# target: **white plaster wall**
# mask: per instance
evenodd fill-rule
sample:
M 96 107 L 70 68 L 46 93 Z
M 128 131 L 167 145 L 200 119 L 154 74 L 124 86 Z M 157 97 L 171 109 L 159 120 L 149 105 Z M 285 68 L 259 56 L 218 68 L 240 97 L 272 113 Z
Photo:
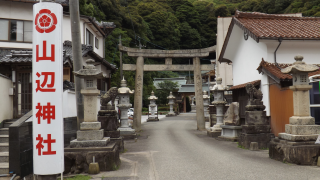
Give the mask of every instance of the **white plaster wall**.
M 63 92 L 63 118 L 70 117 L 72 117 L 77 116 L 76 103 L 76 99 L 75 92 L 73 91 L 67 90 Z
M 232 17 L 220 17 L 222 18 L 217 18 L 217 34 L 216 53 L 216 58 L 218 59 L 226 36 L 232 19 Z M 222 85 L 226 86 L 227 85 L 233 85 L 232 69 L 232 65 L 228 65 L 227 63 L 220 63 L 216 61 L 216 77 L 221 77 L 222 79 Z
M 76 103 L 76 99 L 75 92 L 74 91 L 67 90 L 63 92 L 63 118 L 70 117 L 78 116 L 77 115 Z M 100 98 L 101 97 L 97 96 L 97 115 L 100 108 Z
M 1 0 L 0 3 L 0 17 L 3 18 L 13 19 L 28 20 L 32 20 L 33 14 L 33 3 L 25 3 L 17 2 L 5 1 Z
M 295 62 L 294 57 L 294 56 L 299 55 L 305 56 L 303 61 L 310 64 L 320 64 L 320 48 L 319 50 L 320 45 L 320 41 L 312 40 L 308 41 L 304 41 L 300 40 L 301 41 L 293 40 L 283 40 L 276 54 L 278 64 L 279 63 L 291 63 Z M 267 54 L 268 52 L 267 57 L 265 60 L 269 62 L 274 63 L 274 52 L 279 44 L 280 43 L 276 40 L 264 40 L 259 43 L 263 43 L 266 44 L 268 49 Z
M 261 81 L 260 88 L 263 94 L 263 103 L 266 107 L 265 112 L 266 110 L 266 115 L 269 116 L 270 116 L 270 102 L 269 85 L 268 76 L 265 74 L 264 73 L 261 77 Z
M 0 76 L 0 100 L 1 98 L 0 107 L 0 122 L 1 122 L 5 119 L 12 119 L 13 117 L 13 96 L 10 96 L 9 93 L 9 88 L 12 88 L 12 82 L 11 80 L 4 77 Z
M 262 58 L 267 59 L 267 48 L 266 44 L 262 43 L 258 43 L 250 37 L 245 41 L 243 35 L 244 31 L 235 25 L 232 32 L 224 57 L 231 60 L 233 63 L 233 84 L 234 86 L 252 81 L 261 79 L 261 74 L 256 70 L 260 63 Z

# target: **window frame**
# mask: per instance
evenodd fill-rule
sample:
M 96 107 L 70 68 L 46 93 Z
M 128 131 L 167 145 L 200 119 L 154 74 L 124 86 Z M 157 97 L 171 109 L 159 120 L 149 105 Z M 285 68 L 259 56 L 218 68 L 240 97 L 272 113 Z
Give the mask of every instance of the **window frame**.
M 87 28 L 86 29 L 86 45 L 89 45 L 94 46 L 94 39 L 95 37 L 93 33 Z M 90 33 L 92 36 L 92 44 L 88 43 L 88 32 L 89 34 L 89 43 L 90 41 Z
M 97 37 L 95 37 L 94 40 L 95 48 L 98 49 L 99 49 L 99 41 Z
M 0 20 L 8 20 L 8 37 L 7 35 L 8 39 L 7 37 L 8 40 L 0 40 L 0 42 L 9 42 L 24 43 L 32 43 L 32 41 L 24 41 L 24 30 L 25 26 L 24 22 L 31 22 L 31 25 L 33 21 L 32 20 L 28 20 L 14 19 L 0 18 Z M 22 29 L 23 34 L 22 41 L 12 41 L 10 40 L 11 30 L 11 21 L 22 21 L 23 23 L 23 31 Z

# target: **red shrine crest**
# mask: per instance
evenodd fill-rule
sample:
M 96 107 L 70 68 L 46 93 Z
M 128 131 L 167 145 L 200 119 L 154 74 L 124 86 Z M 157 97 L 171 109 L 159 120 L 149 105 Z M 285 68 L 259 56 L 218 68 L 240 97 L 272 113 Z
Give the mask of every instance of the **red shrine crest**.
M 40 33 L 49 33 L 56 29 L 57 20 L 56 15 L 49 10 L 47 9 L 43 9 L 38 12 L 35 18 L 35 20 L 36 30 Z

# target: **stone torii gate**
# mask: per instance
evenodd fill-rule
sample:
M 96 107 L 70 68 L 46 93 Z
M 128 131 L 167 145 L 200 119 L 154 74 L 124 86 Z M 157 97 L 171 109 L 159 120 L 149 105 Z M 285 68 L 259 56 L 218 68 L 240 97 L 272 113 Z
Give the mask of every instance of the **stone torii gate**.
M 205 130 L 205 123 L 203 102 L 202 93 L 202 80 L 201 71 L 209 71 L 215 69 L 213 64 L 200 65 L 200 58 L 209 56 L 209 53 L 215 52 L 216 48 L 217 47 L 213 46 L 208 48 L 201 49 L 179 50 L 165 50 L 145 49 L 141 49 L 131 48 L 119 45 L 119 50 L 127 53 L 129 57 L 136 57 L 137 59 L 136 64 L 123 64 L 123 71 L 136 71 L 135 80 L 134 107 L 133 127 L 138 132 L 141 128 L 142 102 L 143 80 L 143 72 L 146 71 L 194 71 L 195 96 L 197 101 L 196 107 L 197 125 L 197 130 Z M 172 65 L 172 58 L 193 58 L 193 65 Z M 154 65 L 144 65 L 144 58 L 165 58 L 165 64 L 161 65 L 158 64 Z

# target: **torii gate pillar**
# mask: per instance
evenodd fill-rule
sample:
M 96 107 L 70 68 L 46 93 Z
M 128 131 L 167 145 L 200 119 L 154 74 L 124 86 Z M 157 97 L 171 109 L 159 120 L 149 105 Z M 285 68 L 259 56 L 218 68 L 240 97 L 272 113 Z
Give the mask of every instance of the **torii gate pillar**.
M 141 130 L 141 123 L 142 109 L 142 105 L 143 87 L 143 80 L 144 62 L 144 58 L 140 56 L 140 57 L 137 58 L 136 65 L 135 87 L 134 98 L 134 110 L 133 123 L 133 127 L 136 131 L 136 132 Z
M 203 103 L 202 84 L 202 78 L 201 74 L 200 61 L 199 57 L 195 57 L 194 59 L 193 57 L 194 73 L 195 95 L 197 103 L 196 104 L 196 110 L 197 128 L 199 130 L 205 130 L 205 126 L 204 109 Z

